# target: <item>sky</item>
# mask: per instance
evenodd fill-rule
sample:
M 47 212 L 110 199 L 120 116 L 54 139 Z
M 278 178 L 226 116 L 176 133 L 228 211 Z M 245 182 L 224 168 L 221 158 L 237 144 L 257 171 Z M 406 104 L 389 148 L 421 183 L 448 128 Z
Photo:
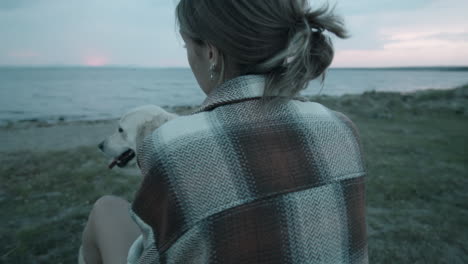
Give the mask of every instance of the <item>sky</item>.
M 33 66 L 61 65 L 155 67 L 188 67 L 187 61 L 182 39 L 178 35 L 175 25 L 174 10 L 177 0 L 0 0 L 0 65 Z M 352 38 L 344 40 L 333 38 L 336 52 L 332 67 L 390 67 L 413 66 L 468 66 L 468 0 L 334 0 L 329 3 L 335 4 L 337 14 L 342 15 Z M 312 7 L 320 5 L 325 0 L 311 1 Z

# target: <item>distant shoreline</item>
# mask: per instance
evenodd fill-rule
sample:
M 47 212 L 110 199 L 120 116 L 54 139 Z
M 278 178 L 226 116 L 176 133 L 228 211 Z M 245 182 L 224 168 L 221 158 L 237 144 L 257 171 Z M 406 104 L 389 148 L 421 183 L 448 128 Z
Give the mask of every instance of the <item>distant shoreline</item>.
M 57 68 L 35 67 L 16 67 L 10 68 L 0 68 L 0 84 L 2 95 L 0 102 L 0 127 L 10 126 L 16 123 L 33 123 L 45 125 L 77 121 L 90 121 L 116 119 L 127 110 L 138 105 L 155 104 L 171 111 L 176 108 L 196 108 L 206 97 L 200 89 L 189 68 L 129 68 L 107 67 L 74 67 Z M 397 94 L 404 94 L 432 89 L 449 90 L 468 83 L 468 67 L 448 66 L 435 67 L 363 68 L 334 68 L 330 70 L 324 86 L 317 81 L 312 81 L 309 88 L 300 93 L 304 96 L 331 96 L 335 98 L 346 95 L 358 96 L 370 92 L 393 92 Z
M 0 129 L 4 128 L 13 127 L 28 127 L 32 126 L 45 127 L 64 124 L 91 124 L 112 122 L 117 120 L 120 118 L 117 116 L 113 117 L 113 116 L 98 118 L 90 116 L 82 116 L 78 117 L 74 116 L 52 116 L 48 117 L 42 117 L 32 118 L 13 120 L 0 120 Z M 160 106 L 166 110 L 166 111 L 181 114 L 188 114 L 196 110 L 200 106 L 190 106 Z
M 415 106 L 421 104 L 425 107 L 432 108 L 431 105 L 438 105 L 437 108 L 458 108 L 457 103 L 462 106 L 468 96 L 468 84 L 449 89 L 429 89 L 406 92 L 382 91 L 369 91 L 359 94 L 327 95 L 304 96 L 312 101 L 326 104 L 333 108 L 336 106 L 341 107 L 342 105 L 353 104 L 351 101 L 357 103 L 361 101 L 368 103 L 372 100 L 372 104 L 385 105 L 392 101 L 401 101 L 408 102 L 413 99 Z M 90 125 L 102 123 L 116 122 L 119 118 L 118 116 L 110 116 L 99 118 L 88 116 L 82 116 L 78 117 L 74 116 L 49 116 L 51 117 L 21 119 L 15 120 L 0 120 L 0 129 L 39 127 L 47 127 L 59 125 L 67 125 L 71 124 Z M 190 105 L 168 106 L 161 105 L 166 111 L 176 113 L 180 115 L 186 115 L 192 113 L 198 109 L 199 105 Z
M 348 67 L 342 67 L 330 68 L 330 70 L 366 70 L 387 71 L 468 71 L 468 66 L 440 66 L 418 67 L 414 66 L 416 67 L 361 67 L 352 67 L 354 68 Z
M 111 69 L 115 70 L 118 69 L 122 69 L 129 70 L 127 69 L 144 70 L 191 70 L 187 67 L 163 67 L 153 66 L 155 67 L 147 66 L 118 65 L 98 66 L 72 65 L 0 65 L 0 70 L 23 69 L 84 69 L 101 70 Z M 330 70 L 364 70 L 387 71 L 468 71 L 468 65 L 466 66 L 396 66 L 374 67 L 331 67 Z

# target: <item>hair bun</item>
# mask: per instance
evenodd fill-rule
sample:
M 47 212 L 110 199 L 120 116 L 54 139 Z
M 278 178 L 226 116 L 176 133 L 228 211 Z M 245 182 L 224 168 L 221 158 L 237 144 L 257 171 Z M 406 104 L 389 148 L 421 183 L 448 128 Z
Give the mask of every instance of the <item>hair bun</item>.
M 221 50 L 223 61 L 238 74 L 267 74 L 267 79 L 264 96 L 283 94 L 295 95 L 301 90 L 306 88 L 310 80 L 323 76 L 325 71 L 333 59 L 333 47 L 328 34 L 322 34 L 326 31 L 341 38 L 347 37 L 343 22 L 340 17 L 333 14 L 333 9 L 326 5 L 316 9 L 310 9 L 308 0 L 265 0 L 261 1 L 243 0 L 230 1 L 212 0 L 181 0 L 177 6 L 176 13 L 181 31 L 187 33 L 191 38 L 210 43 Z
M 295 20 L 295 22 L 290 25 L 289 30 L 290 34 L 289 35 L 290 40 L 295 33 L 306 30 L 304 31 L 315 33 L 322 33 L 326 30 L 322 26 L 315 23 L 310 23 L 306 16 L 303 16 L 299 19 Z

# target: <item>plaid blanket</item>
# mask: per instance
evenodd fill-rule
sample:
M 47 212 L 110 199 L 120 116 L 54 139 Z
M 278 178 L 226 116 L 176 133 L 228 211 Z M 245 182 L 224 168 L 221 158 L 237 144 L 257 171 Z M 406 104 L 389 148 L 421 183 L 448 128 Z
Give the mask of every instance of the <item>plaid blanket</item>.
M 317 103 L 291 99 L 272 108 L 263 107 L 264 101 L 259 100 L 263 93 L 264 77 L 259 74 L 239 77 L 226 82 L 211 93 L 196 113 L 173 120 L 159 128 L 143 142 L 138 151 L 139 162 L 144 179 L 132 205 L 131 214 L 143 233 L 130 249 L 128 263 L 335 263 L 368 263 L 365 214 L 364 177 L 366 173 L 357 129 L 345 115 L 331 110 Z

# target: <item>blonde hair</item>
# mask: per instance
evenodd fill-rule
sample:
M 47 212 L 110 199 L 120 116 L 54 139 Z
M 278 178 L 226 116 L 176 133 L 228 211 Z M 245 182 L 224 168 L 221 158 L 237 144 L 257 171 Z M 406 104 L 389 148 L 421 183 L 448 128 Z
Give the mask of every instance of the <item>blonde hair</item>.
M 264 97 L 280 95 L 290 97 L 297 95 L 301 90 L 305 89 L 310 81 L 319 77 L 324 80 L 326 70 L 331 64 L 334 54 L 333 46 L 330 38 L 323 31 L 327 31 L 341 38 L 347 38 L 347 33 L 342 19 L 333 13 L 333 9 L 326 4 L 315 10 L 311 9 L 307 0 L 180 0 L 176 9 L 176 16 L 179 29 L 199 44 L 210 43 L 219 49 L 224 63 L 229 63 L 239 70 L 238 75 L 253 74 L 265 74 L 267 78 L 265 88 Z M 224 76 L 224 67 L 222 67 L 220 76 Z

